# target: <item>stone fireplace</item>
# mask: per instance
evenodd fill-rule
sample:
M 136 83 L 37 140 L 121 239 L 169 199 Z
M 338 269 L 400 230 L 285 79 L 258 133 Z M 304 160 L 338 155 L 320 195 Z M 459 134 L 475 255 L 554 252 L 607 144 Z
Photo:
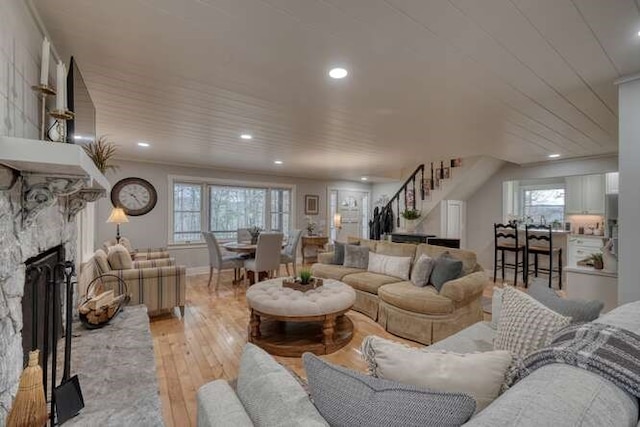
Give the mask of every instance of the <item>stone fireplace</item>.
M 53 144 L 40 141 L 0 136 L 0 356 L 0 426 L 4 424 L 16 393 L 23 368 L 23 298 L 25 291 L 25 264 L 50 253 L 59 253 L 65 260 L 77 260 L 75 215 L 85 207 L 87 202 L 92 202 L 105 195 L 111 186 L 79 146 L 71 144 Z
M 21 190 L 19 185 L 15 185 L 10 191 L 0 191 L 0 352 L 3 356 L 0 360 L 0 424 L 3 424 L 16 392 L 23 366 L 23 344 L 22 333 L 23 325 L 22 298 L 24 294 L 25 276 L 25 264 L 27 260 L 58 246 L 64 248 L 67 259 L 75 259 L 76 227 L 72 217 L 70 222 L 63 210 L 56 204 L 42 211 L 29 227 L 23 228 L 21 218 Z

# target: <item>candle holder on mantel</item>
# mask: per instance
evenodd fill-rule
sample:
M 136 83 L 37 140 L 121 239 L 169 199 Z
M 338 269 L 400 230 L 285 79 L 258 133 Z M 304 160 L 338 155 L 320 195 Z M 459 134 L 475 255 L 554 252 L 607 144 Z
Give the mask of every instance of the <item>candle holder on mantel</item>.
M 50 127 L 47 133 L 51 141 L 56 142 L 66 142 L 66 129 L 67 131 L 66 121 L 74 119 L 74 113 L 68 110 L 53 110 L 48 114 L 55 119 L 56 119 L 55 123 Z M 51 131 L 55 128 L 56 134 L 56 138 L 51 137 Z
M 40 140 L 45 140 L 46 132 L 46 100 L 48 96 L 56 95 L 56 91 L 53 87 L 46 85 L 41 84 L 32 86 L 32 90 L 38 93 L 40 102 L 40 134 Z

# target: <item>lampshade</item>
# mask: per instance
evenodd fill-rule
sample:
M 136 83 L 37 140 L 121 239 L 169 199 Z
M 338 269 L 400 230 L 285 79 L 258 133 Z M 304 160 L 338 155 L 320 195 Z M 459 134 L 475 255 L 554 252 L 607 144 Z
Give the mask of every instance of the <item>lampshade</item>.
M 127 217 L 123 209 L 118 207 L 114 207 L 112 210 L 110 215 L 106 222 L 109 223 L 114 223 L 118 224 L 127 223 L 129 222 Z
M 342 228 L 341 227 L 341 214 L 339 213 L 335 213 L 334 216 L 334 227 L 338 229 Z

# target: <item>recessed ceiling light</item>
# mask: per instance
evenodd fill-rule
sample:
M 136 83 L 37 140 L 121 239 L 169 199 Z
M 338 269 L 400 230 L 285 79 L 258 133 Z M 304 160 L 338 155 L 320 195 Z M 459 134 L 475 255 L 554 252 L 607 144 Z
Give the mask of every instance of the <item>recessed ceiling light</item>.
M 348 72 L 346 69 L 338 67 L 339 68 L 334 68 L 329 71 L 329 76 L 332 78 L 337 79 L 341 79 L 345 78 L 348 74 Z
M 547 156 L 550 158 L 556 158 L 560 157 L 560 154 L 551 154 Z
M 251 140 L 253 138 L 251 134 L 248 134 L 244 133 L 246 134 L 241 134 L 240 137 L 241 139 L 246 140 Z
M 640 32 L 639 30 L 638 35 L 640 38 Z
M 136 144 L 140 147 L 145 147 L 145 148 L 150 146 L 150 144 L 146 142 L 139 142 Z
M 367 181 L 368 179 L 368 178 L 364 176 L 360 178 L 362 181 Z
M 282 165 L 283 163 L 284 162 L 280 160 L 276 160 L 275 159 L 274 164 L 278 165 Z

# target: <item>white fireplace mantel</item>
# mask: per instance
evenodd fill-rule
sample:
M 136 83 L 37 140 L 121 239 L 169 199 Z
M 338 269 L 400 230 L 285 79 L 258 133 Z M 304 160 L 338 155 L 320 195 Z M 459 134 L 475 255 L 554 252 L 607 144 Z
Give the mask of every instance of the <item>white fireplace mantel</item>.
M 105 195 L 110 189 L 110 185 L 105 176 L 101 173 L 79 145 L 49 142 L 10 137 L 0 137 L 0 164 L 6 168 L 0 171 L 0 190 L 9 190 L 20 177 L 22 188 L 22 221 L 24 226 L 31 224 L 39 212 L 59 201 L 63 204 L 69 219 L 86 206 L 86 202 L 92 202 Z

